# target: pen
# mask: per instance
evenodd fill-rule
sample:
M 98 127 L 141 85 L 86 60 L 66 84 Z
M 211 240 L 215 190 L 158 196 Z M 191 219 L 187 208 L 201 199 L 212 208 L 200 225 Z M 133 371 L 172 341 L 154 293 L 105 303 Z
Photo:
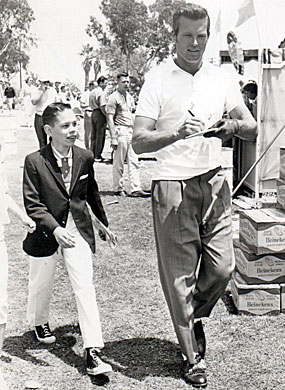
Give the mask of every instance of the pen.
M 196 116 L 191 112 L 193 111 L 189 110 L 188 111 L 192 117 Z

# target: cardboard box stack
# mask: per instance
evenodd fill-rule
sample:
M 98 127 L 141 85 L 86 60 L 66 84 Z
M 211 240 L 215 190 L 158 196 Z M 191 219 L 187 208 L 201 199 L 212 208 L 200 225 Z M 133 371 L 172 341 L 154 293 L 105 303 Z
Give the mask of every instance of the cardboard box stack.
M 234 303 L 239 312 L 248 313 L 257 315 L 270 314 L 276 314 L 282 312 L 281 302 L 285 301 L 285 212 L 276 208 L 269 208 L 265 209 L 253 209 L 240 212 L 239 233 L 239 239 L 234 239 L 234 248 L 236 264 L 236 269 L 231 282 L 231 290 Z M 283 290 L 280 288 L 284 283 Z M 281 291 L 283 291 L 283 295 L 281 297 Z
M 275 208 L 253 209 L 240 211 L 239 230 L 238 238 L 234 239 L 234 248 L 236 264 L 236 268 L 231 283 L 231 288 L 233 300 L 239 312 L 249 313 L 258 315 L 285 312 L 285 148 L 280 148 L 280 177 L 277 181 L 277 205 Z

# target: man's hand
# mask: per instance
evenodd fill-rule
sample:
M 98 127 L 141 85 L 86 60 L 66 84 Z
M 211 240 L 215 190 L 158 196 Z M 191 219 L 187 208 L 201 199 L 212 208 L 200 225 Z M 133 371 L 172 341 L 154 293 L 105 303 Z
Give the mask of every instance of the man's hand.
M 57 227 L 53 232 L 55 238 L 59 245 L 63 247 L 64 248 L 71 248 L 75 247 L 75 243 L 74 236 L 70 234 L 66 228 L 61 227 Z
M 195 117 L 187 118 L 182 127 L 181 127 L 176 131 L 176 135 L 178 141 L 180 139 L 184 139 L 188 136 L 204 130 L 205 128 L 205 123 L 200 119 Z
M 112 150 L 116 150 L 118 145 L 118 141 L 117 137 L 113 137 L 115 138 L 111 138 L 111 142 L 110 146 L 114 149 Z
M 219 138 L 224 141 L 228 140 L 233 137 L 237 133 L 239 129 L 239 125 L 237 119 L 223 119 L 221 120 L 215 124 L 213 130 L 208 132 L 203 136 L 207 138 L 211 137 L 215 137 Z

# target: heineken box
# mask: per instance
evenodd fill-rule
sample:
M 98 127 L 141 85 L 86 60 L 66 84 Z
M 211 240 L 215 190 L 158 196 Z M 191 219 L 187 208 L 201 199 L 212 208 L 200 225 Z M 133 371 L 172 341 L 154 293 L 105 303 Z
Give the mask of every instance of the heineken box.
M 285 253 L 267 254 L 257 255 L 249 252 L 248 248 L 236 239 L 234 239 L 234 248 L 236 267 L 237 271 L 241 274 L 243 278 L 248 284 L 269 283 L 285 283 Z
M 260 209 L 242 210 L 240 213 L 240 217 L 239 240 L 247 247 L 250 252 L 257 254 L 261 254 L 285 252 L 285 212 L 276 208 L 266 208 L 264 209 Z
M 258 284 L 248 285 L 238 272 L 234 272 L 233 277 L 231 281 L 231 288 L 232 298 L 235 305 L 239 313 L 243 313 L 257 315 L 277 314 L 280 313 L 280 301 L 281 297 L 279 284 Z
M 285 284 L 282 284 L 280 285 L 281 289 L 281 312 L 284 313 L 285 313 Z
M 277 184 L 277 206 L 284 210 L 285 210 L 285 180 L 278 179 L 276 180 Z

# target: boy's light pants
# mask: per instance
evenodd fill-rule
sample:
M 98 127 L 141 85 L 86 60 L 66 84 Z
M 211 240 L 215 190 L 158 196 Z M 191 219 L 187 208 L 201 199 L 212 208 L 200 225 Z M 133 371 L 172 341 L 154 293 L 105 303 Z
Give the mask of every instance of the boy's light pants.
M 33 326 L 46 324 L 49 320 L 49 307 L 52 291 L 57 261 L 61 258 L 64 259 L 76 299 L 80 327 L 84 344 L 84 348 L 93 347 L 102 348 L 104 345 L 102 335 L 99 313 L 96 298 L 95 289 L 93 283 L 93 273 L 92 254 L 89 245 L 82 237 L 77 229 L 70 212 L 69 214 L 66 227 L 70 233 L 74 235 L 76 243 L 75 247 L 66 249 L 60 248 L 53 256 L 35 258 L 30 256 L 29 290 L 27 314 L 27 319 Z

